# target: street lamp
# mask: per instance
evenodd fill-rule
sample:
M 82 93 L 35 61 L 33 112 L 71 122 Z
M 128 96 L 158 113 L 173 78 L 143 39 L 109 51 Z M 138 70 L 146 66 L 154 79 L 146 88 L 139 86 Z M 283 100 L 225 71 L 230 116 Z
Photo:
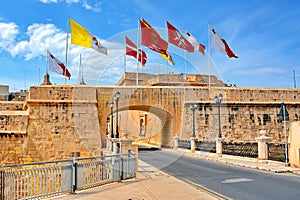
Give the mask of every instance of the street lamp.
M 119 132 L 118 128 L 119 130 L 118 123 L 118 104 L 120 96 L 120 92 L 119 91 L 115 93 L 114 98 L 114 99 L 116 103 L 116 138 L 119 138 Z
M 218 106 L 218 113 L 219 127 L 218 138 L 221 138 L 222 137 L 221 128 L 221 122 L 220 111 L 220 107 L 223 99 L 223 95 L 222 94 L 218 94 L 220 95 L 214 97 L 214 100 L 215 102 Z
M 193 114 L 193 122 L 192 126 L 193 124 L 192 137 L 195 138 L 196 137 L 195 134 L 195 115 L 194 117 L 195 113 L 194 115 L 196 109 L 198 108 L 197 104 L 192 104 L 191 103 L 190 108 Z
M 285 140 L 284 138 L 285 142 L 285 162 L 286 166 L 288 162 L 288 154 L 287 145 L 286 130 L 286 121 L 290 120 L 289 119 L 289 114 L 287 110 L 286 111 L 286 107 L 284 103 L 285 102 L 282 102 L 279 114 L 279 120 L 282 121 L 283 121 L 284 125 L 284 136 Z
M 113 138 L 114 137 L 113 132 L 113 111 L 114 103 L 113 100 L 110 104 L 111 112 L 111 138 Z

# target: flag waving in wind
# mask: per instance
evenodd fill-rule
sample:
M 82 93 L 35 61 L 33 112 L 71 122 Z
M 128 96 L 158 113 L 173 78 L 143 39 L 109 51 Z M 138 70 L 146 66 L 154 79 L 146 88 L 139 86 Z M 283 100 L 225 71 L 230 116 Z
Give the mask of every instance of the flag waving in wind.
M 103 46 L 102 46 L 97 38 L 86 29 L 76 22 L 73 19 L 69 18 L 71 30 L 71 44 L 73 44 L 84 47 L 91 48 L 97 51 L 106 55 L 107 55 L 107 49 Z
M 195 50 L 199 51 L 200 52 L 204 55 L 205 53 L 205 46 L 198 42 L 198 40 L 190 33 L 186 31 L 186 37 L 189 42 L 194 46 Z
M 168 48 L 168 44 L 165 40 L 161 38 L 158 32 L 147 23 L 144 19 L 140 19 L 141 32 L 142 38 L 142 45 L 146 46 L 152 50 L 159 53 L 164 54 L 166 54 L 167 48 Z
M 212 26 L 210 26 L 210 30 L 212 39 L 212 48 L 216 49 L 215 50 L 225 54 L 230 58 L 238 58 L 232 51 L 227 43 L 215 30 Z
M 176 28 L 167 21 L 168 33 L 168 38 L 169 42 L 183 49 L 188 51 L 189 52 L 194 52 L 194 48 L 192 44 L 179 32 Z
M 160 52 L 160 56 L 166 60 L 167 62 L 168 60 L 168 64 L 172 66 L 176 65 L 175 64 L 175 63 L 171 55 L 166 51 L 166 53 L 165 54 L 161 54 Z
M 137 58 L 137 46 L 126 36 L 125 35 L 126 47 L 126 55 L 129 55 L 134 57 Z M 145 65 L 147 60 L 147 56 L 145 52 L 140 49 L 138 49 L 138 61 L 142 63 L 142 67 L 143 66 Z
M 56 58 L 48 51 L 47 50 L 48 55 L 49 65 L 49 70 L 58 74 L 64 75 L 64 76 L 68 77 L 69 81 L 71 76 L 71 74 L 70 73 L 64 64 L 62 63 Z

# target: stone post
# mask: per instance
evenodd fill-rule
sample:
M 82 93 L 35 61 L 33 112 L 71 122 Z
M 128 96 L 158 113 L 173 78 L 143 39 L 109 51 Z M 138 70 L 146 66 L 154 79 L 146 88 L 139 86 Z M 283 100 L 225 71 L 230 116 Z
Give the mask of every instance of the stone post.
M 177 133 L 176 136 L 174 138 L 174 144 L 173 149 L 176 150 L 178 149 L 179 140 L 178 142 L 179 138 Z
M 260 130 L 260 134 L 261 136 L 254 139 L 258 142 L 258 160 L 268 160 L 268 156 L 269 152 L 268 151 L 268 147 L 267 142 L 270 142 L 272 139 L 272 137 L 267 137 L 266 134 L 266 130 Z
M 119 144 L 119 139 L 117 138 L 113 138 L 111 139 L 112 141 L 112 153 L 115 155 L 119 153 L 118 142 Z
M 111 151 L 111 139 L 108 134 L 106 137 L 106 149 L 107 151 Z
M 222 145 L 223 141 L 224 143 L 225 138 L 217 138 L 216 141 L 216 153 L 218 157 L 222 157 L 222 148 L 223 150 Z
M 196 137 L 192 137 L 190 138 L 191 144 L 191 152 L 194 153 L 195 153 L 196 144 L 195 143 L 197 139 Z

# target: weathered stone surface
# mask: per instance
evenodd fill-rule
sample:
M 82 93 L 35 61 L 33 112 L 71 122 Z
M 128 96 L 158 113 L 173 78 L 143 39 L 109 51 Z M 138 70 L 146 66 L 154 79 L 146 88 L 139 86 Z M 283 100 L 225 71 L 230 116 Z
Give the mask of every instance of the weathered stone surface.
M 73 85 L 46 85 L 31 87 L 26 102 L 10 102 L 4 101 L 0 102 L 0 155 L 2 163 L 18 163 L 32 161 L 39 161 L 59 159 L 64 159 L 74 156 L 79 156 L 83 157 L 95 155 L 100 155 L 101 150 L 105 147 L 105 138 L 110 131 L 109 127 L 111 111 L 110 107 L 114 94 L 118 91 L 122 94 L 119 103 L 119 132 L 128 131 L 128 138 L 134 141 L 163 146 L 173 146 L 173 137 L 177 134 L 182 139 L 189 139 L 192 133 L 192 112 L 190 108 L 190 104 L 198 103 L 198 108 L 195 112 L 195 127 L 198 140 L 215 140 L 218 130 L 218 109 L 212 98 L 219 94 L 223 94 L 224 99 L 221 106 L 221 116 L 222 136 L 227 141 L 241 142 L 246 141 L 255 141 L 260 129 L 266 129 L 273 142 L 283 142 L 284 138 L 283 129 L 283 123 L 278 121 L 278 115 L 281 102 L 284 101 L 289 112 L 291 121 L 299 120 L 300 89 L 273 89 L 251 88 L 221 87 L 183 86 L 95 86 Z M 144 134 L 141 134 L 141 118 L 143 120 Z M 116 117 L 116 104 L 112 112 Z M 116 127 L 116 122 L 114 118 L 114 132 Z

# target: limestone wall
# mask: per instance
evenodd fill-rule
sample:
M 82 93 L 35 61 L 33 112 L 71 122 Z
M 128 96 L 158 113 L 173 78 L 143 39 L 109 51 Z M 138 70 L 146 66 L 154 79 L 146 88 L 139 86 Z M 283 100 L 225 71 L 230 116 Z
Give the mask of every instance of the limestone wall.
M 23 110 L 23 108 L 25 105 L 25 101 L 0 101 L 0 111 L 19 111 Z
M 259 130 L 265 129 L 273 139 L 272 142 L 283 142 L 284 138 L 283 127 L 283 123 L 279 121 L 278 115 L 280 110 L 281 103 L 284 102 L 289 113 L 290 121 L 295 121 L 299 120 L 299 109 L 300 103 L 299 99 L 300 89 L 266 89 L 244 88 L 233 88 L 229 87 L 221 88 L 212 88 L 209 90 L 206 88 L 187 88 L 185 91 L 185 99 L 184 114 L 181 129 L 181 138 L 188 139 L 192 133 L 192 112 L 189 107 L 194 103 L 198 104 L 199 108 L 195 113 L 196 136 L 201 140 L 215 140 L 217 135 L 219 126 L 218 121 L 218 110 L 217 106 L 214 102 L 214 96 L 221 94 L 224 96 L 221 108 L 221 122 L 222 136 L 225 137 L 226 141 L 234 141 L 238 142 L 249 141 L 255 141 L 255 137 L 259 137 Z
M 183 139 L 189 139 L 192 133 L 192 113 L 189 106 L 195 103 L 200 107 L 195 111 L 196 133 L 199 140 L 214 140 L 218 130 L 218 110 L 213 100 L 214 96 L 221 93 L 224 97 L 221 108 L 221 114 L 222 136 L 228 141 L 255 141 L 260 129 L 265 129 L 273 139 L 273 142 L 283 142 L 283 124 L 277 120 L 281 102 L 284 101 L 289 112 L 290 121 L 299 121 L 300 89 L 267 89 L 220 87 L 209 88 L 205 87 L 143 87 L 121 86 L 117 87 L 109 86 L 97 86 L 51 85 L 47 86 L 31 87 L 25 102 L 0 102 L 0 154 L 2 163 L 64 159 L 75 156 L 85 157 L 99 154 L 105 143 L 105 138 L 108 131 L 107 121 L 111 113 L 110 106 L 114 95 L 118 90 L 121 94 L 119 102 L 119 132 L 127 130 L 130 138 L 149 143 L 165 145 L 171 145 L 171 138 L 177 134 Z M 147 114 L 146 127 L 146 134 L 143 138 L 139 134 L 139 124 L 140 116 Z M 115 117 L 116 110 L 115 106 L 113 112 Z
M 290 123 L 290 130 L 288 140 L 289 146 L 288 150 L 290 151 L 288 153 L 289 157 L 289 162 L 291 165 L 292 166 L 300 167 L 300 129 L 300 121 L 298 121 L 296 122 Z

